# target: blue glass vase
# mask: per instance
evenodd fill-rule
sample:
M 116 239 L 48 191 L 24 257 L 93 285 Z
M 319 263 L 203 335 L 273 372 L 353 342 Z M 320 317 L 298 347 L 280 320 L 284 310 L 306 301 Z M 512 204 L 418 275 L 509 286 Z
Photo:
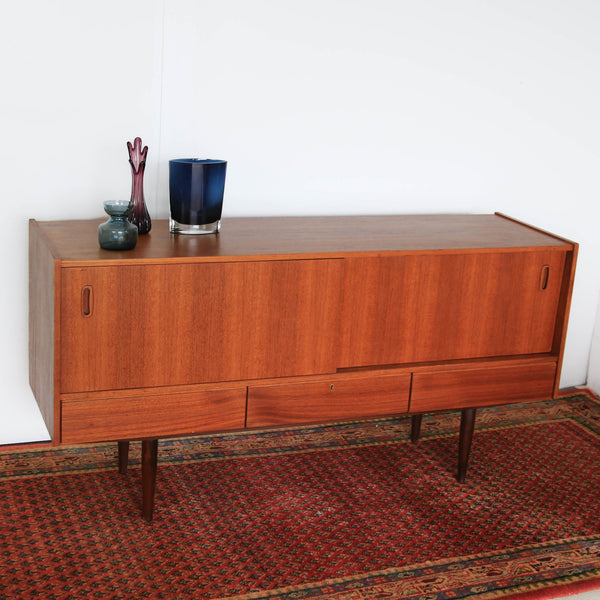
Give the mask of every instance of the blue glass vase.
M 193 234 L 218 233 L 220 229 L 227 163 L 223 160 L 205 159 L 175 159 L 169 161 L 170 221 L 170 231 L 174 233 Z
M 106 201 L 104 204 L 104 210 L 110 217 L 108 221 L 99 225 L 98 230 L 98 239 L 101 248 L 109 250 L 129 250 L 134 248 L 138 239 L 138 227 L 130 222 L 127 217 L 130 206 L 130 201 Z

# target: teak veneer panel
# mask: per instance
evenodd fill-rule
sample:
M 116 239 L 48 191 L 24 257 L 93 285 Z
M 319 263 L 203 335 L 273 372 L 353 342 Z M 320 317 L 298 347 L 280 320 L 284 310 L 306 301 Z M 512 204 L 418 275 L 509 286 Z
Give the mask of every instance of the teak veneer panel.
M 553 346 L 557 308 L 562 287 L 565 252 L 539 251 L 491 254 L 446 254 L 372 258 L 350 258 L 346 260 L 341 340 L 340 367 L 446 360 L 550 352 Z
M 141 236 L 134 250 L 121 252 L 100 249 L 97 243 L 97 228 L 101 220 L 39 222 L 44 236 L 56 257 L 68 264 L 117 262 L 135 263 L 191 260 L 196 261 L 251 260 L 256 257 L 273 258 L 294 258 L 301 254 L 304 258 L 331 256 L 408 252 L 469 250 L 474 251 L 501 251 L 512 248 L 532 248 L 553 247 L 560 250 L 572 248 L 572 243 L 499 215 L 448 215 L 414 215 L 230 218 L 224 219 L 221 234 L 200 236 L 176 235 L 169 233 L 167 221 L 155 220 L 150 234 Z
M 53 359 L 56 347 L 60 345 L 60 329 L 55 327 L 55 290 L 56 262 L 44 240 L 36 223 L 32 222 L 30 226 L 29 249 L 29 382 L 41 411 L 45 423 L 53 439 L 60 437 L 56 434 L 60 425 L 59 405 L 55 401 L 55 364 Z
M 62 405 L 62 423 L 61 442 L 69 444 L 83 442 L 161 437 L 182 434 L 191 434 L 242 429 L 245 423 L 246 399 L 246 387 L 199 392 L 153 395 L 137 397 L 96 399 L 92 400 L 63 400 Z
M 247 427 L 258 427 L 288 424 L 309 423 L 407 413 L 411 378 L 410 372 L 400 375 L 394 374 L 382 375 L 360 378 L 335 378 L 318 382 L 288 383 L 279 385 L 249 386 L 248 394 Z
M 455 408 L 459 397 L 461 408 L 477 407 L 508 403 L 518 401 L 536 400 L 552 397 L 557 366 L 555 361 L 549 361 L 544 363 L 493 367 L 486 369 L 469 369 L 430 373 L 416 373 L 413 377 L 410 410 L 417 413 Z
M 136 388 L 300 375 L 335 371 L 339 306 L 341 297 L 342 265 L 338 259 L 285 261 L 151 265 L 129 265 L 65 269 L 62 278 L 60 327 L 64 333 L 61 345 L 61 389 L 63 393 L 85 391 Z M 89 289 L 89 315 L 82 312 L 82 292 Z

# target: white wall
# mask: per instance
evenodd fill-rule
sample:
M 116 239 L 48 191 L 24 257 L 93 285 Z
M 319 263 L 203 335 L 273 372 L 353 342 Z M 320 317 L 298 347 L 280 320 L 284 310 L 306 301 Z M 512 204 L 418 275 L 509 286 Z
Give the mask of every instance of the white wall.
M 3 256 L 0 303 L 5 316 L 0 351 L 0 370 L 4 393 L 0 397 L 0 443 L 47 437 L 27 384 L 27 219 L 99 218 L 103 199 L 129 197 L 130 179 L 125 142 L 139 135 L 150 148 L 145 190 L 152 217 L 168 216 L 167 167 L 169 158 L 188 156 L 226 158 L 229 162 L 224 216 L 237 215 L 500 211 L 580 242 L 580 255 L 561 386 L 586 383 L 592 333 L 600 294 L 600 258 L 597 225 L 600 215 L 598 76 L 600 3 L 595 0 L 505 0 L 498 2 L 475 0 L 374 0 L 370 2 L 326 0 L 295 2 L 276 0 L 106 0 L 100 3 L 37 0 L 16 4 L 0 25 L 2 93 L 0 97 L 0 156 L 5 218 L 0 242 Z
M 591 349 L 588 370 L 587 386 L 600 395 L 600 306 L 599 308 L 593 333 Z

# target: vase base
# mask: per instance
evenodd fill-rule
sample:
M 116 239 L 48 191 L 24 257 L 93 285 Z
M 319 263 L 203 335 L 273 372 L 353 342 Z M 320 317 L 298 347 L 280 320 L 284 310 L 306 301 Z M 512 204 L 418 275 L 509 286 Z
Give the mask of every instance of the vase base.
M 186 224 L 180 223 L 171 218 L 169 221 L 169 228 L 171 233 L 186 234 L 196 235 L 201 234 L 210 234 L 219 233 L 221 226 L 221 221 L 219 220 L 212 223 L 195 225 L 191 224 Z

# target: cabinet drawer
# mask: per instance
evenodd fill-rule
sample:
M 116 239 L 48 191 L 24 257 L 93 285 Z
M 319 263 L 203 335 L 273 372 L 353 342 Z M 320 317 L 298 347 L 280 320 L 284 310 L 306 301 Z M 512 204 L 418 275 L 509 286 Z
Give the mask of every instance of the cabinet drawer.
M 445 409 L 464 408 L 507 403 L 512 402 L 552 398 L 556 371 L 556 361 L 534 364 L 505 366 L 480 369 L 457 370 L 431 373 L 414 373 L 413 378 L 410 412 L 422 412 Z
M 61 443 L 75 443 L 99 441 L 136 439 L 195 433 L 243 428 L 245 419 L 246 387 L 208 391 L 86 400 L 62 400 Z
M 410 389 L 410 374 L 361 378 L 335 378 L 325 381 L 249 387 L 248 393 L 248 404 L 247 427 L 257 427 L 286 424 L 320 422 L 396 414 L 407 412 Z

